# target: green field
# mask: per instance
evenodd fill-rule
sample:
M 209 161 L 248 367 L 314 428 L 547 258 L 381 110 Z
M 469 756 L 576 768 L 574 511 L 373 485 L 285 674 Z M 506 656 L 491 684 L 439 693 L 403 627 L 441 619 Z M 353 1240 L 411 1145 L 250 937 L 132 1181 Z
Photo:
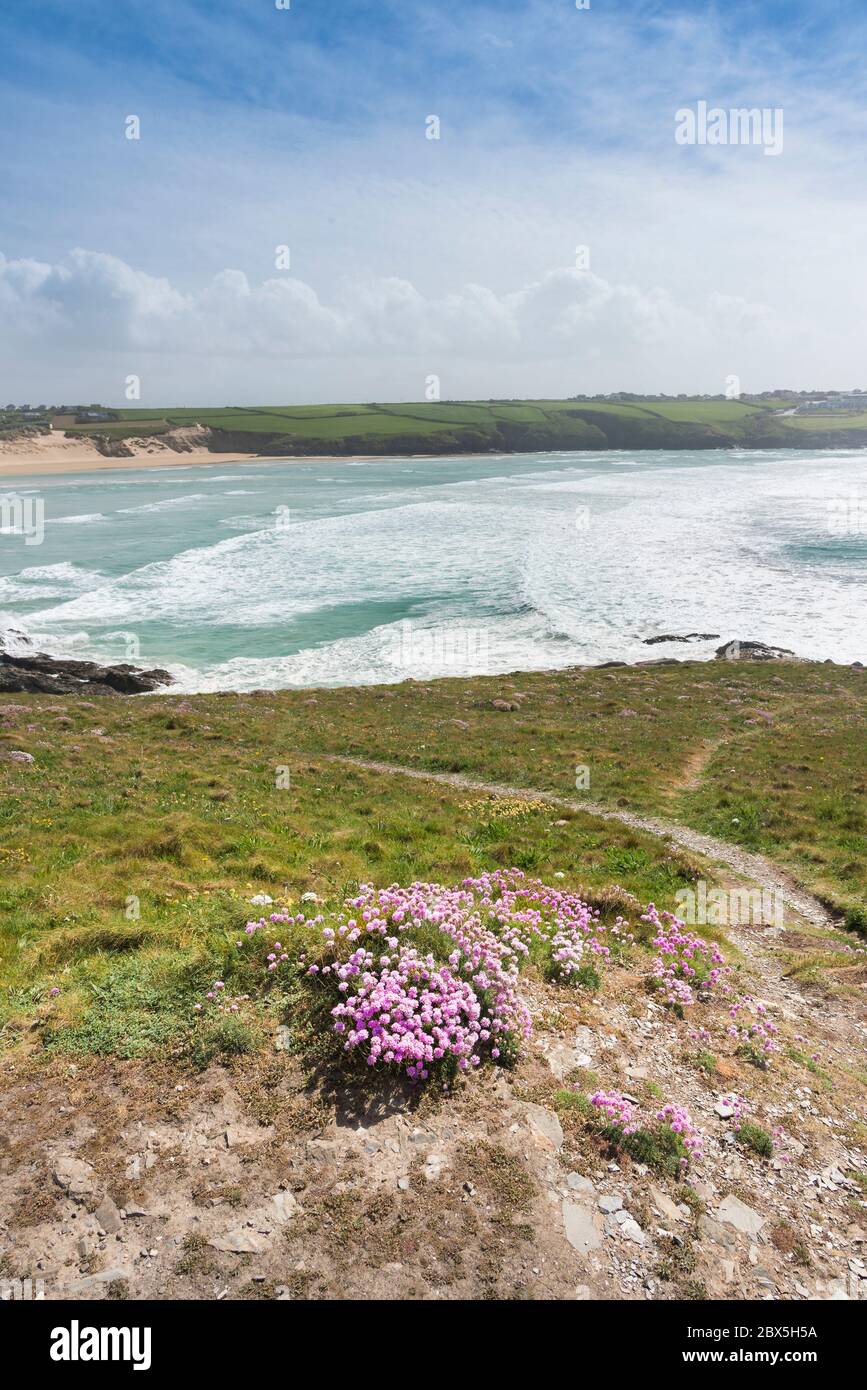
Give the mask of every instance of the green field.
M 850 414 L 844 413 L 829 415 L 816 414 L 816 415 L 788 417 L 787 422 L 791 428 L 808 431 L 867 429 L 867 412 L 854 412 Z
M 867 446 L 867 413 L 794 416 L 781 413 L 787 401 L 704 399 L 675 400 L 648 397 L 640 400 L 501 400 L 241 407 L 121 408 L 113 422 L 71 426 L 69 432 L 89 435 L 109 446 L 127 437 L 157 434 L 198 423 L 213 429 L 213 449 L 293 456 L 354 452 L 440 454 L 558 450 L 811 447 Z
M 649 404 L 642 408 L 651 413 L 673 421 L 706 423 L 727 426 L 741 421 L 757 412 L 760 407 L 735 400 L 705 402 L 677 402 Z

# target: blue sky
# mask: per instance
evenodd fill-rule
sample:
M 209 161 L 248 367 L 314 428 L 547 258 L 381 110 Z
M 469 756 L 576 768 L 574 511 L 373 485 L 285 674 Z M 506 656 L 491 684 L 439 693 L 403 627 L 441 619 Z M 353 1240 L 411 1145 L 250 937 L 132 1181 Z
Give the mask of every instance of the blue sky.
M 431 0 L 294 0 L 285 12 L 268 0 L 151 0 L 119 4 L 109 0 L 7 0 L 0 14 L 0 350 L 1 396 L 119 398 L 119 384 L 139 368 L 146 403 L 418 398 L 429 373 L 441 376 L 444 395 L 557 394 L 574 390 L 718 390 L 733 372 L 749 387 L 858 384 L 866 292 L 858 272 L 867 233 L 867 200 L 861 190 L 867 127 L 863 62 L 867 9 L 862 3 L 625 3 L 597 0 L 579 11 L 572 0 L 435 3 Z M 758 148 L 678 146 L 673 137 L 675 111 L 703 100 L 716 107 L 783 108 L 786 140 L 779 159 Z M 441 140 L 425 140 L 425 119 L 434 113 L 441 121 Z M 291 269 L 275 269 L 275 247 L 291 247 Z M 123 138 L 129 114 L 141 119 L 141 140 Z M 589 271 L 576 271 L 577 245 L 589 246 Z

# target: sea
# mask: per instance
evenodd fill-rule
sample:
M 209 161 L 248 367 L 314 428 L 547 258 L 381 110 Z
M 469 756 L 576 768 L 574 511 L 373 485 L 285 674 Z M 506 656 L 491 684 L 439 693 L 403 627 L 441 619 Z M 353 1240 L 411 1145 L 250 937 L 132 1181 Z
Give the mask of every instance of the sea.
M 867 663 L 867 451 L 708 450 L 578 453 L 360 460 L 275 460 L 164 467 L 90 472 L 0 481 L 0 631 L 9 650 L 26 641 L 52 655 L 168 668 L 181 692 L 351 685 L 673 657 L 708 659 L 726 641 L 760 640 L 814 659 Z M 648 643 L 648 638 L 702 634 L 686 643 Z

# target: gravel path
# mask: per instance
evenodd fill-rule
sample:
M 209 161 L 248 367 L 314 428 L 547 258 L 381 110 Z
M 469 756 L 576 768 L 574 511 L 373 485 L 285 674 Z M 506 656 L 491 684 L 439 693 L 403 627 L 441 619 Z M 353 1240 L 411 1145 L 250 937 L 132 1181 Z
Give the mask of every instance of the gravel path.
M 674 822 L 625 810 L 608 807 L 588 799 L 566 798 L 547 791 L 480 781 L 463 775 L 430 771 L 343 755 L 322 755 L 333 761 L 388 775 L 399 775 L 499 796 L 528 797 L 556 806 L 619 822 L 657 837 L 669 840 L 697 854 L 726 865 L 758 887 L 777 893 L 785 904 L 815 927 L 839 927 L 840 922 L 819 899 L 798 884 L 791 874 L 764 856 L 749 852 L 740 847 Z

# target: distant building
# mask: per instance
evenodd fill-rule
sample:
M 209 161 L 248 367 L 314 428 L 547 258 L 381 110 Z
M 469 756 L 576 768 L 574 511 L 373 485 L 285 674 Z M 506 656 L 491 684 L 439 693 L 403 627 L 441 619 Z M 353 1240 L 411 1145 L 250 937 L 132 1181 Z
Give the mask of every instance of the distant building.
M 861 393 L 851 395 L 840 395 L 831 397 L 807 400 L 796 407 L 796 413 L 823 413 L 863 411 L 867 408 L 867 398 Z

